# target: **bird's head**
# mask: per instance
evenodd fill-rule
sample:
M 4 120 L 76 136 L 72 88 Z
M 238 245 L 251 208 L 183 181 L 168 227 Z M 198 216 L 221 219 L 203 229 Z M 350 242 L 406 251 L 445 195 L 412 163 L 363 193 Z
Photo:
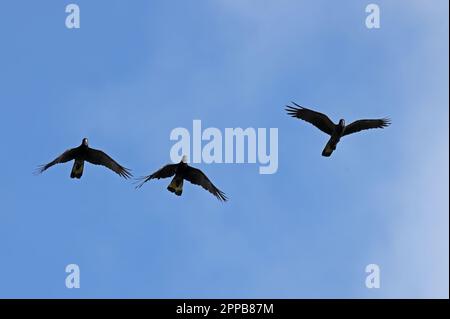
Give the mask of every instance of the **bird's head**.
M 187 155 L 183 155 L 181 161 L 183 163 L 187 163 L 188 159 Z
M 83 146 L 88 146 L 88 139 L 87 138 L 83 138 L 82 143 Z
M 345 125 L 345 120 L 344 119 L 340 119 L 339 124 L 339 126 L 344 127 Z

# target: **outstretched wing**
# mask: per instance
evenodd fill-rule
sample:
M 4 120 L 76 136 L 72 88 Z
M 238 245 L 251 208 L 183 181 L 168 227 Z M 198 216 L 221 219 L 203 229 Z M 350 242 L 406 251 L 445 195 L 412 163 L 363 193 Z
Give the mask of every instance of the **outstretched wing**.
M 136 188 L 140 188 L 143 184 L 152 179 L 156 179 L 167 178 L 172 176 L 175 175 L 177 166 L 179 164 L 170 164 L 163 167 L 154 173 L 150 175 L 142 177 L 136 179 L 138 184 L 137 184 Z
M 386 118 L 382 118 L 384 119 L 369 119 L 359 120 L 352 123 L 345 127 L 344 132 L 342 136 L 343 136 L 358 132 L 362 130 L 372 129 L 377 128 L 383 128 L 389 126 L 391 123 L 390 119 Z
M 188 168 L 187 166 L 184 176 L 184 178 L 193 184 L 202 186 L 205 190 L 207 190 L 215 196 L 221 201 L 227 201 L 228 198 L 226 197 L 225 193 L 224 193 L 215 186 L 201 170 L 194 168 L 189 166 Z
M 97 165 L 101 165 L 106 167 L 110 169 L 119 175 L 127 179 L 132 176 L 130 170 L 124 167 L 119 164 L 104 152 L 99 150 L 89 148 L 87 152 L 85 160 L 93 164 Z
M 288 106 L 287 104 L 286 109 L 287 113 L 292 116 L 303 120 L 308 122 L 327 134 L 332 135 L 334 131 L 335 125 L 325 114 L 314 111 L 300 106 L 294 102 L 292 102 L 296 107 Z
M 51 162 L 50 163 L 39 166 L 36 172 L 38 174 L 42 173 L 46 170 L 52 166 L 56 164 L 65 163 L 67 162 L 75 159 L 77 153 L 77 149 L 75 147 L 74 149 L 70 149 L 66 151 Z

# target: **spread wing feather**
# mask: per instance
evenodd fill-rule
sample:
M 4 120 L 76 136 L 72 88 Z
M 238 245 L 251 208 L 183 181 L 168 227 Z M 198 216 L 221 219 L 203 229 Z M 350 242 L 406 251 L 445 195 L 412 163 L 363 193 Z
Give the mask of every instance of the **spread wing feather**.
M 152 179 L 156 179 L 167 178 L 173 176 L 176 172 L 177 164 L 170 164 L 163 167 L 154 173 L 150 175 L 138 178 L 137 179 L 137 184 L 136 188 L 140 188 L 143 184 Z
M 49 163 L 39 166 L 36 172 L 38 174 L 42 173 L 46 170 L 54 165 L 67 162 L 75 159 L 77 152 L 77 148 L 75 148 L 67 150 L 55 159 Z
M 127 179 L 132 177 L 130 170 L 124 167 L 119 164 L 108 155 L 102 151 L 90 148 L 87 152 L 85 160 L 95 165 L 101 165 L 110 169 L 122 177 Z
M 186 172 L 185 170 L 184 178 L 193 184 L 202 186 L 204 189 L 208 191 L 216 197 L 221 201 L 227 201 L 227 196 L 212 183 L 208 178 L 201 170 L 191 167 L 187 167 Z
M 378 128 L 383 128 L 389 126 L 391 122 L 389 118 L 385 118 L 381 119 L 368 119 L 358 120 L 352 123 L 345 127 L 344 131 L 343 136 L 355 133 L 364 130 Z
M 335 126 L 333 122 L 324 114 L 306 108 L 299 105 L 294 102 L 292 102 L 296 107 L 286 105 L 286 110 L 288 114 L 293 117 L 301 119 L 313 125 L 325 133 L 331 135 L 333 134 Z

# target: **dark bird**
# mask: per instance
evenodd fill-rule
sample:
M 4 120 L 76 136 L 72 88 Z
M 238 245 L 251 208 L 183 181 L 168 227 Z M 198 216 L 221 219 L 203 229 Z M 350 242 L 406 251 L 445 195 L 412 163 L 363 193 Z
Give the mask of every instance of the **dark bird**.
M 380 119 L 368 119 L 358 120 L 346 126 L 344 119 L 340 119 L 339 123 L 336 125 L 324 114 L 300 106 L 294 102 L 292 102 L 296 107 L 286 105 L 286 112 L 292 116 L 303 120 L 310 123 L 325 133 L 331 136 L 322 153 L 322 156 L 329 157 L 335 149 L 341 138 L 341 137 L 364 130 L 376 128 L 383 128 L 389 126 L 391 123 L 390 119 L 386 118 Z
M 138 178 L 138 184 L 136 188 L 142 187 L 144 183 L 152 179 L 168 178 L 174 176 L 171 182 L 167 188 L 169 191 L 174 193 L 179 196 L 181 196 L 183 191 L 183 181 L 186 180 L 195 185 L 201 186 L 215 196 L 221 201 L 228 201 L 226 195 L 214 185 L 202 171 L 188 165 L 187 162 L 186 156 L 183 157 L 179 164 L 169 164 L 163 167 L 154 173 L 150 175 Z
M 130 178 L 132 175 L 129 169 L 122 166 L 101 150 L 97 150 L 89 147 L 87 138 L 83 138 L 81 145 L 75 148 L 70 149 L 66 151 L 51 162 L 47 164 L 43 165 L 38 168 L 38 173 L 41 173 L 56 164 L 65 163 L 74 160 L 74 164 L 71 173 L 70 177 L 80 179 L 83 173 L 84 163 L 86 161 L 92 164 L 105 166 L 121 176 L 125 178 Z

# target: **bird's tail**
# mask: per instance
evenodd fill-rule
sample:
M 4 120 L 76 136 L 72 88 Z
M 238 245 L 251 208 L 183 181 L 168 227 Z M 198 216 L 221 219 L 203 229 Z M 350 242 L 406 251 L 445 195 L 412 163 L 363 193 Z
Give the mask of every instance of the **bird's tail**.
M 80 160 L 75 160 L 71 173 L 70 177 L 80 179 L 83 173 L 84 165 L 84 161 Z
M 331 155 L 336 148 L 336 144 L 338 144 L 332 139 L 330 139 L 327 143 L 324 149 L 323 148 L 322 156 L 327 157 L 331 156 Z
M 180 177 L 175 176 L 167 188 L 169 191 L 175 193 L 176 195 L 181 196 L 183 189 L 183 178 L 178 178 Z

